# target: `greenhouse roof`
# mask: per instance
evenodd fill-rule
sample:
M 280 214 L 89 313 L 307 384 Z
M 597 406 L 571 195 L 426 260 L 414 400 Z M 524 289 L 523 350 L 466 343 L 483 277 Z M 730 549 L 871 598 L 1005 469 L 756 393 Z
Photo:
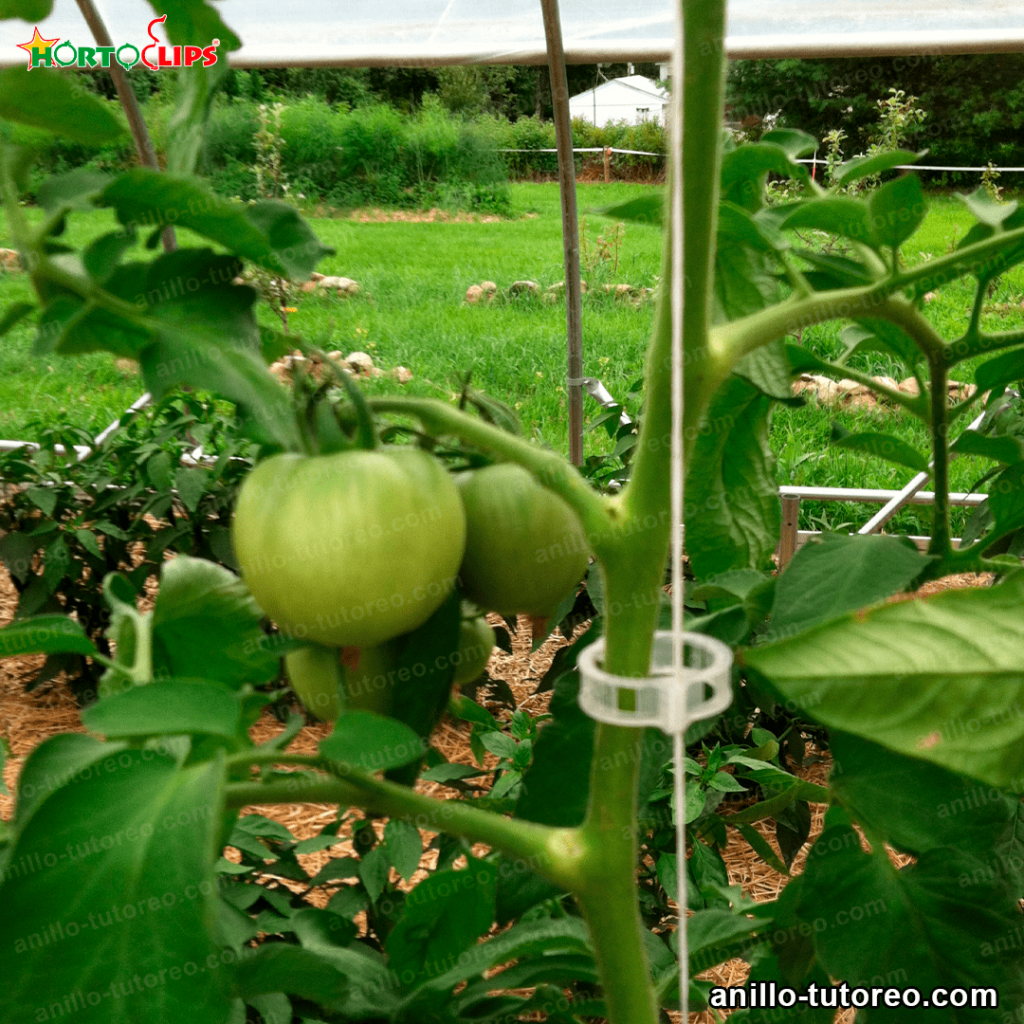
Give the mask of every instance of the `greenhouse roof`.
M 374 2 L 299 3 L 294 0 L 222 0 L 217 5 L 225 21 L 242 39 L 245 47 L 230 58 L 234 66 L 337 65 L 435 65 L 449 63 L 545 63 L 545 40 L 539 0 L 378 0 Z M 1024 46 L 1024 4 L 1017 0 L 778 0 L 729 0 L 728 52 L 731 57 L 834 56 L 875 53 L 918 54 L 1023 50 Z M 668 60 L 671 51 L 673 7 L 667 0 L 561 0 L 560 9 L 567 60 L 576 63 L 630 60 Z M 152 8 L 138 0 L 96 0 L 114 41 L 145 45 Z M 73 0 L 55 0 L 52 15 L 38 24 L 43 37 L 59 37 L 80 45 L 92 39 Z M 32 35 L 19 20 L 0 22 L 0 64 L 19 64 L 25 59 L 16 47 Z

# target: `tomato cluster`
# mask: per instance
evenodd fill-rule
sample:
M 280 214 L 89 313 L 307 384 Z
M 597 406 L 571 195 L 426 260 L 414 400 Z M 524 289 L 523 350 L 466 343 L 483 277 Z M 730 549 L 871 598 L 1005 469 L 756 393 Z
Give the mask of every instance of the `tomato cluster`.
M 373 649 L 424 624 L 456 586 L 483 611 L 548 616 L 585 573 L 588 557 L 585 535 L 572 509 L 519 466 L 505 463 L 452 476 L 433 455 L 416 448 L 388 447 L 369 451 L 346 451 L 324 456 L 276 455 L 260 463 L 240 491 L 231 535 L 241 573 L 255 599 L 286 635 L 312 645 L 288 655 L 285 666 L 297 692 L 311 712 L 331 721 L 340 714 L 338 648 L 358 647 L 371 662 Z M 464 619 L 458 649 L 451 657 L 456 682 L 468 682 L 483 672 L 495 635 L 481 615 Z

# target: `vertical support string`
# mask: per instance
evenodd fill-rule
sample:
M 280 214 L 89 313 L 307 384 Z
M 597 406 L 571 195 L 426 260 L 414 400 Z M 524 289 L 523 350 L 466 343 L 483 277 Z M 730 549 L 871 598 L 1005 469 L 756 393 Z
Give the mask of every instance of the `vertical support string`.
M 669 219 L 671 235 L 671 386 L 672 408 L 671 437 L 671 490 L 672 672 L 675 685 L 683 690 L 681 704 L 684 710 L 680 730 L 674 734 L 674 776 L 678 889 L 677 893 L 680 1009 L 682 1024 L 687 1024 L 689 986 L 687 928 L 687 877 L 685 811 L 685 743 L 687 694 L 684 679 L 684 584 L 682 571 L 684 536 L 684 488 L 683 437 L 684 396 L 683 325 L 684 303 L 684 249 L 683 158 L 684 25 L 683 0 L 675 0 L 675 45 L 673 54 L 672 117 L 670 130 L 671 214 Z
M 685 467 L 683 463 L 683 234 L 685 227 L 683 216 L 683 77 L 685 71 L 683 59 L 683 0 L 676 0 L 676 45 L 672 57 L 672 126 L 669 134 L 672 175 L 672 213 L 670 220 L 672 235 L 672 552 L 672 673 L 676 686 L 686 688 L 683 676 L 683 543 L 685 526 L 683 520 Z M 676 863 L 678 867 L 678 888 L 676 903 L 679 909 L 678 943 L 679 947 L 679 1006 L 684 1024 L 689 1020 L 689 956 L 686 939 L 686 771 L 684 765 L 687 718 L 684 711 L 682 727 L 674 736 L 676 811 Z M 688 696 L 684 691 L 682 705 L 685 710 Z

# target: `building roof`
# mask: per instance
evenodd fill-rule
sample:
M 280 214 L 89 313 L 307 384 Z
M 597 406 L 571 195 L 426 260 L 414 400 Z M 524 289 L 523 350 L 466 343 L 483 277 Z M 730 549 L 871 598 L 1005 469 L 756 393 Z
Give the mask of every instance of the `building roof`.
M 608 80 L 584 92 L 570 98 L 570 102 L 585 97 L 589 99 L 595 95 L 599 102 L 602 98 L 618 92 L 626 92 L 635 94 L 638 100 L 645 100 L 662 103 L 669 101 L 670 95 L 667 90 L 659 88 L 653 80 L 641 75 L 631 75 Z

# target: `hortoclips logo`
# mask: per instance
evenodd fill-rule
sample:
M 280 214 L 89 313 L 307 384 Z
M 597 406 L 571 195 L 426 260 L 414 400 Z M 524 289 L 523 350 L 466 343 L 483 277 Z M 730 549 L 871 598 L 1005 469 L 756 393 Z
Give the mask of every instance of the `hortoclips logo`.
M 36 26 L 32 40 L 17 46 L 29 53 L 28 70 L 41 67 L 109 68 L 113 59 L 127 71 L 140 62 L 150 69 L 191 67 L 200 61 L 205 68 L 217 62 L 217 49 L 221 40 L 215 39 L 207 46 L 185 45 L 166 46 L 153 32 L 154 26 L 165 22 L 167 16 L 163 15 L 150 21 L 147 31 L 152 42 L 140 49 L 130 42 L 117 46 L 77 46 L 67 39 L 44 39 Z

